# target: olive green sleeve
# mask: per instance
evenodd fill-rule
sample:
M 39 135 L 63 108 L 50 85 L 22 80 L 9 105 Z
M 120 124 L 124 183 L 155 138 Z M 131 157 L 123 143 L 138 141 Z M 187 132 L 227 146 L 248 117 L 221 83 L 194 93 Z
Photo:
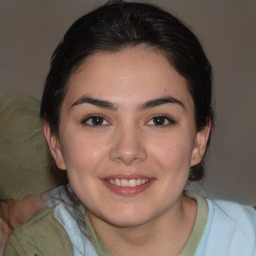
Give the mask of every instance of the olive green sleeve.
M 73 250 L 72 245 L 65 231 L 59 223 L 53 218 L 53 214 L 51 208 L 47 208 L 35 215 L 25 224 L 20 228 L 15 231 L 6 247 L 4 252 L 4 256 L 44 256 L 68 256 L 73 255 Z
M 14 235 L 6 247 L 4 252 L 4 256 L 7 255 L 11 256 L 13 255 L 17 256 L 30 255 L 34 256 L 36 255 L 40 255 L 38 252 L 37 248 L 31 243 L 27 243 L 23 241 L 19 241 L 19 238 L 15 235 Z

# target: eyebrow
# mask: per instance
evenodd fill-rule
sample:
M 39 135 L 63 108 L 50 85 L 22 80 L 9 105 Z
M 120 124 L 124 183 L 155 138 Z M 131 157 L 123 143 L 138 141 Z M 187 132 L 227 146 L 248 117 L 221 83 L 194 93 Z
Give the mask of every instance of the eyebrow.
M 83 96 L 72 104 L 71 108 L 78 105 L 86 103 L 91 104 L 97 107 L 104 108 L 116 111 L 118 110 L 118 106 L 115 104 L 109 101 Z M 171 103 L 173 104 L 177 104 L 180 105 L 185 111 L 185 107 L 183 103 L 177 99 L 169 96 L 169 97 L 153 99 L 146 102 L 139 106 L 138 108 L 140 111 L 162 105 Z
M 102 100 L 94 98 L 83 96 L 72 104 L 71 108 L 78 105 L 86 103 L 88 103 L 101 108 L 106 108 L 112 110 L 116 110 L 118 109 L 117 105 L 111 102 L 104 100 Z
M 184 104 L 179 100 L 173 97 L 164 97 L 166 98 L 161 98 L 150 100 L 142 104 L 139 108 L 139 110 L 144 110 L 150 108 L 154 108 L 154 107 L 162 105 L 171 103 L 173 104 L 177 104 L 181 106 L 184 110 L 186 110 Z

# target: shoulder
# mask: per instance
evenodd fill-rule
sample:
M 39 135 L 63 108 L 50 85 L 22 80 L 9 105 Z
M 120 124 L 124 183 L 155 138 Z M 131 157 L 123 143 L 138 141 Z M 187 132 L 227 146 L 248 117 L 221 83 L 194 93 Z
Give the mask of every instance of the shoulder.
M 231 256 L 242 255 L 247 256 L 256 255 L 256 212 L 253 208 L 246 206 L 241 205 L 237 203 L 218 200 L 211 200 L 207 199 L 208 209 L 208 215 L 207 222 L 201 242 L 198 250 L 203 251 L 203 255 L 233 255 Z
M 13 255 L 33 255 L 37 254 L 38 256 L 47 255 L 73 255 L 72 245 L 65 231 L 59 223 L 54 219 L 53 214 L 53 210 L 47 207 L 35 215 L 26 222 L 23 226 L 19 228 L 15 231 L 5 249 L 4 256 Z
M 239 229 L 247 229 L 248 226 L 252 227 L 253 230 L 256 231 L 256 210 L 251 207 L 242 205 L 237 203 L 218 200 L 211 200 L 207 199 L 207 201 L 209 209 L 209 217 L 211 217 L 214 219 L 218 219 L 219 221 L 223 221 L 232 223 Z

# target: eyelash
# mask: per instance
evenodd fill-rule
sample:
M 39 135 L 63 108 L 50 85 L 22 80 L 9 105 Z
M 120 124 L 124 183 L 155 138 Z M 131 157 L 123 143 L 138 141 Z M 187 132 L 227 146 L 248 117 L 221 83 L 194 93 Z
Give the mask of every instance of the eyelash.
M 90 115 L 90 116 L 82 120 L 82 124 L 94 127 L 106 126 L 110 125 L 110 123 L 106 118 L 101 115 L 97 114 L 93 114 L 95 115 Z M 159 115 L 152 116 L 148 122 L 146 124 L 149 126 L 154 126 L 158 127 L 165 126 L 174 125 L 176 122 L 171 118 L 167 116 L 158 114 Z M 155 122 L 160 120 L 160 124 L 156 124 Z M 153 122 L 153 124 L 150 124 L 150 122 Z M 96 123 L 92 123 L 95 121 L 96 121 Z M 98 121 L 98 125 L 97 123 Z M 167 122 L 169 123 L 166 123 Z
M 90 115 L 90 116 L 84 119 L 83 119 L 81 123 L 85 125 L 95 127 L 106 126 L 110 125 L 110 122 L 106 120 L 106 118 L 101 115 L 97 114 L 93 114 L 95 115 Z M 93 121 L 96 121 L 96 119 L 100 119 L 100 123 L 98 124 L 93 124 Z M 105 123 L 107 124 L 104 124 Z
M 157 115 L 156 115 L 150 118 L 150 119 L 147 123 L 147 125 L 152 126 L 160 127 L 161 126 L 167 126 L 176 124 L 176 123 L 173 119 L 169 117 L 164 115 L 159 114 Z M 164 121 L 164 123 L 162 124 L 158 124 L 154 123 L 155 124 L 150 124 L 151 121 L 154 122 L 155 119 L 155 122 L 157 118 L 159 119 L 163 119 L 160 121 Z M 166 125 L 166 121 L 168 122 Z

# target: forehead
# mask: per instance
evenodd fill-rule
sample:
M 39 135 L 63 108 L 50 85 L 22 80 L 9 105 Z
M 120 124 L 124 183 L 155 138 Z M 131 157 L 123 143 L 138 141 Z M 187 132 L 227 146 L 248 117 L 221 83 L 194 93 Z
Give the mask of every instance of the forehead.
M 103 52 L 97 53 L 87 58 L 86 60 L 72 75 L 69 82 L 69 87 L 65 100 L 70 100 L 70 104 L 79 97 L 84 95 L 108 100 L 120 104 L 124 104 L 128 99 L 132 98 L 134 103 L 137 101 L 148 100 L 159 97 L 169 96 L 176 97 L 185 103 L 191 104 L 192 99 L 188 91 L 186 79 L 179 74 L 170 63 L 168 59 L 160 52 L 147 47 L 134 47 L 115 52 Z

